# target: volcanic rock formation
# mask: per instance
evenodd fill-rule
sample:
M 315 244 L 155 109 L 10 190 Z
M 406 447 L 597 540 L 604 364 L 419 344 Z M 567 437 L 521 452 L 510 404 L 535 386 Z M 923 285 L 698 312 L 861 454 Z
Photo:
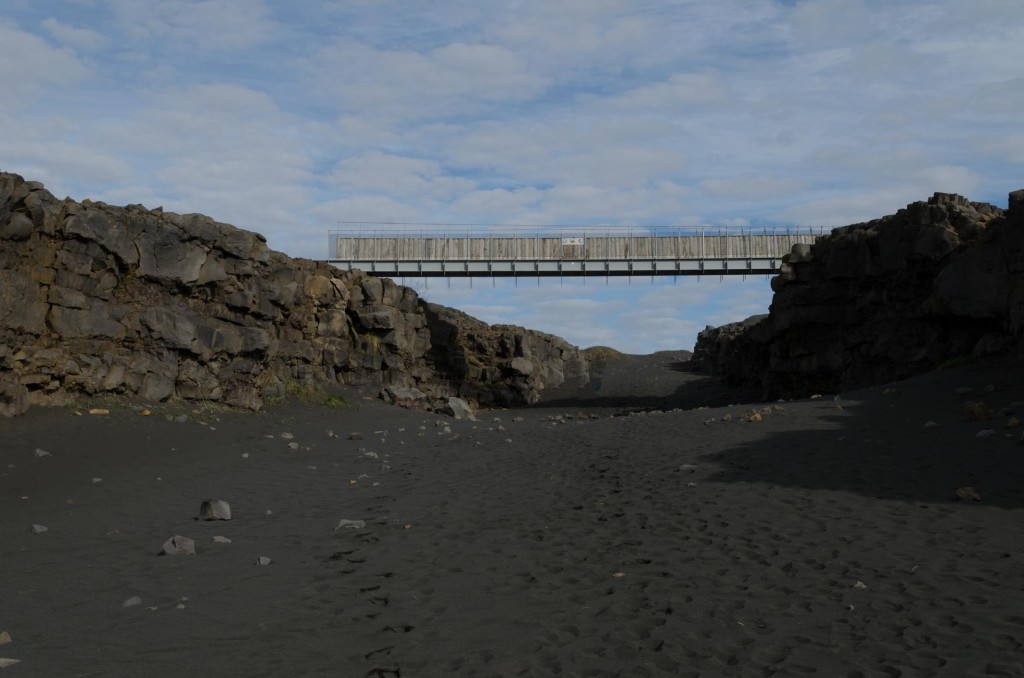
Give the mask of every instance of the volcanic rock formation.
M 771 281 L 775 292 L 769 315 L 701 332 L 692 358 L 696 369 L 725 376 L 732 383 L 760 387 L 768 397 L 794 397 L 816 392 L 831 392 L 904 378 L 959 359 L 1016 352 L 1024 335 L 1024 191 L 1011 192 L 1008 210 L 939 192 L 926 202 L 917 202 L 889 217 L 835 229 L 812 245 L 796 245 L 784 259 L 780 275 Z
M 177 214 L 135 205 L 120 207 L 89 201 L 58 200 L 40 184 L 0 172 L 0 413 L 16 414 L 30 403 L 62 403 L 77 395 L 124 394 L 157 401 L 173 398 L 212 400 L 258 410 L 265 395 L 283 393 L 289 383 L 370 385 L 401 404 L 433 409 L 455 396 L 486 406 L 533 402 L 543 389 L 568 381 L 587 382 L 587 363 L 577 349 L 558 337 L 510 326 L 490 326 L 458 312 L 425 302 L 411 289 L 357 271 L 343 272 L 322 262 L 292 258 L 269 249 L 263 237 L 197 214 Z

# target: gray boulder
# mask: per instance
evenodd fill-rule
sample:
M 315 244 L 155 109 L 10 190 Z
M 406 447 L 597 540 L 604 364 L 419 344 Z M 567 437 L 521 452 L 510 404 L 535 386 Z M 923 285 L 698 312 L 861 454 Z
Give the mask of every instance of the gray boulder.
M 185 537 L 179 535 L 175 535 L 167 540 L 162 546 L 161 555 L 196 555 L 195 544 L 193 539 Z
M 201 519 L 206 520 L 231 520 L 232 516 L 230 506 L 225 500 L 206 500 L 201 503 L 199 514 Z
M 456 397 L 449 397 L 446 405 L 440 411 L 445 414 L 449 414 L 458 420 L 464 420 L 477 421 L 475 414 L 471 406 L 463 399 Z

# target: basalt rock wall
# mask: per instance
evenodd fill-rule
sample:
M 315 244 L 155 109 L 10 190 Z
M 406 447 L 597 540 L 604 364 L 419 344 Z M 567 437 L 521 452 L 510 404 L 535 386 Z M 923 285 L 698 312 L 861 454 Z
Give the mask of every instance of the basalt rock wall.
M 812 245 L 797 245 L 784 259 L 780 275 L 772 280 L 774 295 L 769 315 L 720 328 L 708 328 L 699 335 L 694 353 L 698 369 L 723 376 L 733 383 L 760 387 L 767 397 L 792 397 L 881 383 L 911 376 L 963 358 L 1019 352 L 1024 340 L 1024 190 L 1010 194 L 1008 211 L 941 192 L 885 218 L 836 229 Z
M 117 207 L 98 202 L 55 199 L 41 184 L 0 172 L 0 414 L 15 414 L 30 403 L 61 403 L 78 395 L 123 394 L 158 401 L 174 398 L 209 400 L 258 409 L 264 396 L 285 392 L 288 383 L 370 385 L 394 402 L 426 408 L 437 407 L 454 395 L 486 406 L 528 403 L 537 399 L 541 390 L 569 379 L 584 384 L 588 366 L 577 349 L 558 337 L 510 326 L 490 326 L 452 310 L 426 303 L 412 290 L 358 271 L 342 272 L 322 262 L 292 258 L 268 248 L 263 237 L 197 214 L 176 214 L 132 205 Z

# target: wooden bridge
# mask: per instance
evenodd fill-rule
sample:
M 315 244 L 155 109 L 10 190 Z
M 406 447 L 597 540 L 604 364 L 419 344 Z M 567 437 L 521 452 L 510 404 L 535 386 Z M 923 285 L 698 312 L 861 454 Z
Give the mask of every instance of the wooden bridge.
M 606 276 L 713 275 L 773 274 L 779 270 L 781 259 L 796 243 L 813 243 L 825 228 L 699 228 L 671 227 L 643 228 L 599 227 L 503 227 L 362 223 L 330 232 L 328 262 L 342 269 L 361 269 L 372 274 L 391 277 Z

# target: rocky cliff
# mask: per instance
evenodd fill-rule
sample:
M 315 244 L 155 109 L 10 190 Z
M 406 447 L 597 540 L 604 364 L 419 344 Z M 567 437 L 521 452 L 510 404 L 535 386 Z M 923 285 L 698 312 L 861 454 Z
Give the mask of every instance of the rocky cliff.
M 804 396 L 813 392 L 831 392 L 908 377 L 958 359 L 1018 351 L 1024 336 L 1024 190 L 1010 194 L 1008 211 L 941 192 L 881 219 L 839 228 L 811 245 L 797 245 L 784 259 L 780 275 L 771 281 L 775 293 L 768 315 L 720 328 L 707 328 L 697 339 L 693 364 L 703 371 L 723 375 L 734 383 L 760 387 L 768 397 Z
M 289 383 L 369 385 L 393 402 L 427 408 L 441 406 L 453 395 L 487 406 L 533 402 L 543 388 L 587 379 L 587 364 L 577 349 L 558 337 L 510 326 L 490 326 L 455 311 L 427 303 L 412 290 L 358 271 L 344 272 L 320 262 L 292 258 L 269 249 L 263 237 L 197 214 L 177 214 L 135 205 L 117 207 L 98 202 L 57 199 L 40 184 L 7 172 L 0 177 L 0 414 L 22 411 L 27 403 L 57 404 L 78 395 L 125 394 L 156 401 L 174 398 L 209 400 L 258 409 L 265 395 L 283 393 Z

